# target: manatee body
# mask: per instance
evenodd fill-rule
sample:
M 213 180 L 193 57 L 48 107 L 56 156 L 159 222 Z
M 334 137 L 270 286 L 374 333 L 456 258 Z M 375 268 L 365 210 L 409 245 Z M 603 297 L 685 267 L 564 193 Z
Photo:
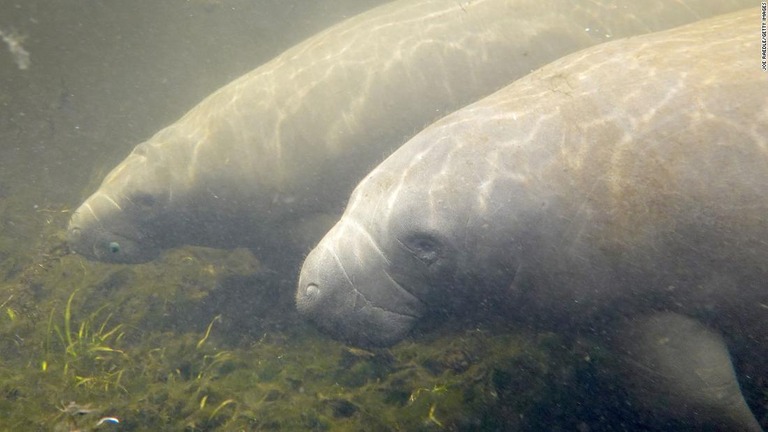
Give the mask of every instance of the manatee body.
M 225 247 L 247 246 L 275 256 L 299 226 L 311 226 L 314 214 L 340 214 L 352 188 L 374 165 L 423 127 L 443 115 L 502 87 L 509 81 L 567 53 L 616 37 L 663 29 L 743 6 L 747 1 L 698 0 L 637 2 L 621 0 L 599 5 L 592 1 L 550 0 L 476 0 L 471 2 L 438 0 L 403 0 L 384 5 L 327 29 L 212 94 L 178 121 L 140 145 L 105 178 L 100 188 L 75 211 L 67 231 L 72 249 L 86 257 L 113 262 L 139 262 L 151 259 L 164 249 L 183 244 Z M 330 224 L 321 225 L 325 233 Z
M 761 430 L 741 395 L 721 331 L 763 349 L 768 348 L 768 113 L 768 74 L 760 70 L 760 41 L 755 32 L 759 10 L 750 9 L 663 32 L 611 42 L 574 53 L 429 126 L 380 164 L 357 186 L 341 219 L 305 259 L 297 293 L 297 309 L 333 335 L 361 345 L 387 345 L 399 341 L 427 312 L 496 301 L 506 305 L 504 317 L 559 330 L 580 329 L 603 335 L 631 364 L 621 371 L 626 387 L 646 409 L 723 430 Z

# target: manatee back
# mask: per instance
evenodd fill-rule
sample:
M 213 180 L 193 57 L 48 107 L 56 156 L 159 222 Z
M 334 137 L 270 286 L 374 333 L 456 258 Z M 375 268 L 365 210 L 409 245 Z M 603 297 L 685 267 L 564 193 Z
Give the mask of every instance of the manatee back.
M 768 301 L 764 280 L 768 279 L 768 138 L 768 75 L 760 70 L 759 39 L 754 36 L 754 18 L 760 10 L 751 9 L 664 32 L 604 44 L 563 58 L 433 125 L 391 156 L 377 171 L 403 177 L 386 200 L 408 210 L 398 215 L 418 214 L 423 202 L 443 203 L 443 213 L 451 216 L 456 230 L 468 232 L 464 243 L 484 246 L 471 251 L 465 271 L 492 274 L 488 266 L 507 266 L 536 290 L 535 300 L 550 307 L 584 309 L 616 303 L 628 308 L 665 306 L 701 311 Z M 523 256 L 520 270 L 512 259 L 499 263 L 498 256 Z M 522 250 L 509 250 L 512 243 Z

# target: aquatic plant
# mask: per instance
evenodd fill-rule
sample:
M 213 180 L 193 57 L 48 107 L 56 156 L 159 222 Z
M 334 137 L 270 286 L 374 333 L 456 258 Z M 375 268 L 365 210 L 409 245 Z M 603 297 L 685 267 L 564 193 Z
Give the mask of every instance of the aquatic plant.
M 70 295 L 63 312 L 62 324 L 54 323 L 56 309 L 51 309 L 48 321 L 48 337 L 45 341 L 44 356 L 40 364 L 41 370 L 47 372 L 52 365 L 60 365 L 64 376 L 73 380 L 75 387 L 100 388 L 106 391 L 114 388 L 126 391 L 121 381 L 129 359 L 123 350 L 115 348 L 125 336 L 122 324 L 109 324 L 113 314 L 108 313 L 103 318 L 107 305 L 101 307 L 84 318 L 78 323 L 73 323 L 72 310 L 72 302 L 79 290 L 75 289 Z M 57 337 L 58 346 L 64 350 L 56 352 L 53 347 L 54 343 L 53 334 Z

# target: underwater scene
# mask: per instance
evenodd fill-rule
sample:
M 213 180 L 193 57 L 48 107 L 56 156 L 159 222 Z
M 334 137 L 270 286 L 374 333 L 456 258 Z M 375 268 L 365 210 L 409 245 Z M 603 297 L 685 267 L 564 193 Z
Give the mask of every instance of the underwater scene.
M 750 0 L 284 0 L 60 0 L 0 0 L 0 431 L 761 431 L 768 426 L 768 70 L 766 55 L 767 4 Z

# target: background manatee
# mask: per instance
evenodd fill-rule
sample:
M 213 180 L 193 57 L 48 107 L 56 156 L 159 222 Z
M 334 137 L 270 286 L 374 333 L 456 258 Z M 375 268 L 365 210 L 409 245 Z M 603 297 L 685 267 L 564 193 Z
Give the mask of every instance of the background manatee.
M 768 74 L 760 66 L 759 9 L 751 9 L 664 32 L 612 42 L 572 54 L 441 120 L 421 132 L 371 172 L 356 188 L 342 218 L 308 256 L 302 269 L 297 296 L 298 309 L 334 336 L 362 345 L 386 345 L 399 341 L 428 312 L 441 309 L 458 311 L 492 301 L 504 305 L 509 319 L 566 332 L 578 330 L 605 337 L 630 362 L 624 382 L 641 406 L 656 414 L 684 417 L 717 430 L 761 430 L 741 397 L 725 343 L 715 328 L 746 342 L 746 351 L 766 353 L 768 322 Z
M 372 10 L 327 29 L 212 94 L 178 121 L 142 143 L 107 176 L 98 190 L 79 207 L 70 221 L 69 238 L 73 250 L 87 257 L 111 262 L 139 262 L 153 259 L 161 250 L 183 244 L 226 247 L 247 246 L 260 251 L 262 256 L 286 257 L 278 252 L 291 243 L 287 240 L 308 226 L 308 239 L 298 238 L 299 246 L 308 247 L 330 224 L 314 224 L 316 214 L 339 214 L 354 185 L 369 169 L 425 125 L 444 114 L 488 94 L 517 77 L 568 52 L 616 37 L 658 30 L 738 7 L 749 2 L 704 0 L 635 2 L 627 0 L 607 2 L 552 0 L 480 0 L 468 2 L 437 0 L 400 0 Z

